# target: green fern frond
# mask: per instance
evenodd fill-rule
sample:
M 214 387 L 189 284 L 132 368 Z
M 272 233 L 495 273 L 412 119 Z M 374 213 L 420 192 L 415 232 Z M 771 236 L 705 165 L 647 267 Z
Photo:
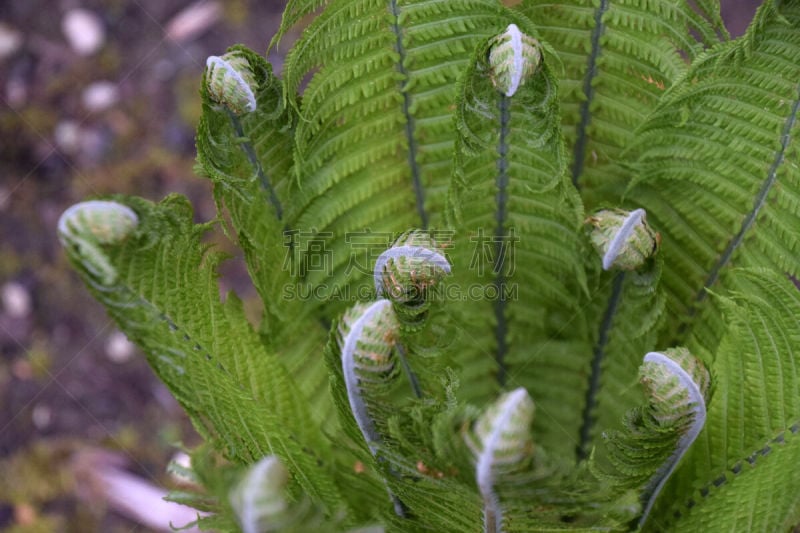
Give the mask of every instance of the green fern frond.
M 564 173 L 565 165 L 559 122 L 557 87 L 546 56 L 510 98 L 497 89 L 493 76 L 502 65 L 489 64 L 490 50 L 505 44 L 493 38 L 482 43 L 477 49 L 461 83 L 456 113 L 456 126 L 459 131 L 455 173 L 450 191 L 451 209 L 457 231 L 451 257 L 455 266 L 452 284 L 459 290 L 459 302 L 447 307 L 464 333 L 454 350 L 463 369 L 462 389 L 469 399 L 485 400 L 492 397 L 507 382 L 531 388 L 535 371 L 531 363 L 530 341 L 543 335 L 548 310 L 556 308 L 573 309 L 579 298 L 571 291 L 573 279 L 581 279 L 578 231 L 582 211 L 579 198 Z M 537 43 L 540 55 L 544 48 Z M 516 371 L 526 367 L 526 373 Z
M 557 86 L 544 45 L 535 44 L 543 58 L 510 98 L 495 84 L 502 64 L 491 64 L 490 51 L 504 45 L 503 38 L 486 40 L 477 50 L 461 84 L 455 119 L 460 135 L 457 147 L 456 170 L 450 192 L 454 223 L 457 230 L 451 255 L 454 266 L 452 284 L 458 292 L 457 301 L 443 307 L 462 331 L 452 349 L 463 371 L 461 377 L 464 398 L 485 402 L 505 386 L 524 386 L 536 400 L 542 414 L 535 423 L 537 442 L 557 453 L 564 451 L 562 430 L 566 426 L 577 435 L 581 398 L 564 403 L 563 394 L 544 394 L 543 388 L 563 386 L 587 360 L 568 349 L 561 352 L 547 341 L 553 316 L 574 317 L 586 288 L 580 255 L 581 203 L 567 176 L 559 123 Z M 535 53 L 524 61 L 538 59 Z
M 286 291 L 297 287 L 292 275 L 299 267 L 295 260 L 294 245 L 284 233 L 283 208 L 289 198 L 289 182 L 292 177 L 293 124 L 295 120 L 285 104 L 282 83 L 272 74 L 271 67 L 261 56 L 242 46 L 234 46 L 225 55 L 239 58 L 243 67 L 251 70 L 256 100 L 255 109 L 240 116 L 233 114 L 225 107 L 216 103 L 210 91 L 211 81 L 207 72 L 203 85 L 203 111 L 197 134 L 198 163 L 201 171 L 214 182 L 214 195 L 221 218 L 226 209 L 233 226 L 226 232 L 234 237 L 243 252 L 250 277 L 265 307 L 260 331 L 269 349 L 281 354 L 284 363 L 311 402 L 315 418 L 328 424 L 332 421 L 332 405 L 326 392 L 327 375 L 321 354 L 326 337 L 326 328 L 308 316 L 309 310 L 295 290 L 287 296 Z
M 726 470 L 721 470 L 698 489 L 675 502 L 660 521 L 654 521 L 650 530 L 663 530 L 700 531 L 705 530 L 746 531 L 792 531 L 800 521 L 800 476 L 796 467 L 800 458 L 800 424 L 794 423 L 773 437 L 762 440 L 763 444 Z
M 565 71 L 560 81 L 564 132 L 570 151 L 570 165 L 573 182 L 581 188 L 587 205 L 595 206 L 602 202 L 617 202 L 632 176 L 622 163 L 621 152 L 634 138 L 634 132 L 664 93 L 686 71 L 685 56 L 692 60 L 705 48 L 718 42 L 718 35 L 727 35 L 721 20 L 717 0 L 707 0 L 694 3 L 663 0 L 590 1 L 576 0 L 555 3 L 548 0 L 523 0 L 520 9 L 537 24 L 543 38 L 557 50 L 565 66 Z
M 82 280 L 147 357 L 209 444 L 184 471 L 205 488 L 175 492 L 171 498 L 208 513 L 196 525 L 221 529 L 343 531 L 375 524 L 393 531 L 479 531 L 486 532 L 736 529 L 783 530 L 800 522 L 800 477 L 793 466 L 800 458 L 800 292 L 796 289 L 800 190 L 795 137 L 800 99 L 800 0 L 768 0 L 743 38 L 726 43 L 717 0 L 569 0 L 559 3 L 525 0 L 514 10 L 495 0 L 290 0 L 272 47 L 289 31 L 308 23 L 285 63 L 285 82 L 277 78 L 264 58 L 240 45 L 208 60 L 202 91 L 203 114 L 197 133 L 198 169 L 213 185 L 218 219 L 196 226 L 187 200 L 174 196 L 157 205 L 137 198 L 85 202 L 68 209 L 59 221 L 59 237 Z M 225 234 L 238 245 L 265 311 L 259 329 L 252 328 L 236 295 L 221 300 L 216 279 L 224 255 L 203 242 L 206 233 L 219 222 Z M 677 343 L 689 349 L 654 350 Z M 583 202 L 598 206 L 587 217 Z
M 503 395 L 488 408 L 475 423 L 470 433 L 466 436 L 475 456 L 476 482 L 484 503 L 484 531 L 503 531 L 503 513 L 502 504 L 497 494 L 495 485 L 502 482 L 502 478 L 514 473 L 524 467 L 532 452 L 531 426 L 533 421 L 534 405 L 526 390 L 520 387 Z
M 718 297 L 725 312 L 727 331 L 712 359 L 713 395 L 709 405 L 706 427 L 676 473 L 666 487 L 653 515 L 656 521 L 668 518 L 671 513 L 669 502 L 685 502 L 687 494 L 693 494 L 697 483 L 713 485 L 721 473 L 733 472 L 769 439 L 790 428 L 800 417 L 800 371 L 797 366 L 797 352 L 800 340 L 800 292 L 785 276 L 762 269 L 736 270 L 737 289 L 724 298 Z M 782 500 L 781 507 L 772 500 L 763 513 L 772 517 L 766 530 L 777 530 L 787 515 L 782 513 L 798 512 L 791 502 Z M 795 451 L 774 457 L 764 457 L 764 462 L 790 460 Z M 755 497 L 767 478 L 759 482 L 753 481 L 751 497 Z M 788 470 L 794 470 L 794 462 L 782 464 Z M 697 500 L 698 512 L 702 512 L 702 502 Z M 741 484 L 741 490 L 747 491 L 747 484 Z M 796 446 L 786 447 L 796 450 Z
M 400 333 L 400 325 L 389 300 L 382 299 L 371 303 L 358 303 L 345 313 L 338 325 L 336 335 L 331 337 L 331 341 L 326 351 L 328 363 L 333 369 L 331 384 L 344 428 L 360 447 L 366 446 L 371 457 L 369 461 L 379 473 L 387 477 L 395 475 L 385 463 L 386 458 L 380 453 L 393 407 L 389 399 L 398 382 L 400 372 L 396 348 Z M 396 497 L 387 484 L 388 497 L 398 517 L 406 517 L 406 511 L 402 501 Z
M 291 30 L 297 26 L 303 19 L 316 12 L 322 7 L 327 4 L 330 0 L 289 0 L 286 4 L 278 31 L 273 37 L 270 42 L 269 48 L 271 49 L 278 46 L 283 37 Z
M 332 234 L 326 238 L 333 257 L 333 277 L 311 273 L 308 278 L 313 285 L 323 282 L 344 285 L 350 277 L 358 277 L 358 272 L 346 272 L 352 251 L 345 243 L 346 232 L 363 231 L 398 233 L 412 227 L 442 228 L 444 220 L 442 214 L 451 173 L 451 159 L 455 135 L 451 127 L 454 85 L 477 43 L 519 18 L 492 0 L 466 0 L 443 2 L 436 0 L 339 0 L 330 2 L 307 29 L 288 56 L 285 68 L 286 92 L 293 96 L 307 76 L 312 75 L 299 106 L 301 119 L 296 130 L 296 171 L 299 183 L 292 207 L 287 213 L 287 223 L 294 228 L 312 228 Z
M 239 117 L 232 115 L 226 107 L 216 103 L 209 92 L 210 79 L 205 79 L 203 85 L 203 112 L 197 132 L 198 165 L 204 174 L 213 181 L 215 195 L 220 211 L 225 207 L 230 214 L 237 240 L 244 252 L 248 270 L 265 306 L 267 330 L 281 331 L 278 323 L 285 320 L 280 299 L 281 282 L 289 281 L 288 266 L 283 263 L 289 257 L 283 238 L 282 207 L 288 199 L 288 183 L 291 177 L 292 118 L 284 105 L 281 82 L 271 73 L 271 66 L 259 55 L 241 46 L 230 48 L 229 54 L 236 54 L 247 61 L 255 79 L 256 109 Z
M 314 500 L 328 509 L 336 508 L 339 501 L 337 489 L 316 463 L 324 456 L 327 445 L 313 429 L 307 407 L 282 364 L 274 354 L 265 350 L 258 335 L 245 319 L 240 300 L 230 294 L 225 303 L 220 303 L 216 267 L 224 256 L 210 251 L 199 241 L 210 225 L 192 226 L 192 208 L 183 197 L 171 196 L 158 205 L 134 198 L 125 199 L 126 205 L 109 202 L 111 209 L 99 215 L 118 225 L 118 213 L 133 209 L 137 218 L 135 230 L 107 239 L 106 225 L 80 215 L 85 204 L 66 212 L 60 225 L 60 235 L 72 263 L 94 295 L 105 307 L 127 336 L 144 350 L 152 367 L 192 417 L 196 427 L 234 461 L 246 465 L 272 453 L 281 457 L 298 483 Z M 97 264 L 110 266 L 115 276 L 108 276 L 106 269 L 97 269 Z
M 736 286 L 730 267 L 770 267 L 796 276 L 800 271 L 795 257 L 800 249 L 798 209 L 800 198 L 800 173 L 793 159 L 797 153 L 797 115 L 800 101 L 800 6 L 795 2 L 767 3 L 761 8 L 745 37 L 717 47 L 701 58 L 670 92 L 637 134 L 637 145 L 643 150 L 635 169 L 640 183 L 628 195 L 645 208 L 662 235 L 665 264 L 663 280 L 674 325 L 667 333 L 665 339 L 686 339 L 693 335 L 713 353 L 724 327 L 715 300 L 707 297 L 709 289 L 719 291 Z

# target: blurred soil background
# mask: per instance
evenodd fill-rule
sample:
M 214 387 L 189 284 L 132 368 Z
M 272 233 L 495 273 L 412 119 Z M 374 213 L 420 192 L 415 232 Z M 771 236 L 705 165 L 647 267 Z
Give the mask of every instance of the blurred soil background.
M 237 42 L 264 53 L 278 25 L 284 0 L 189 1 L 185 0 L 0 0 L 0 530 L 11 532 L 153 532 L 114 504 L 108 505 L 93 471 L 111 466 L 159 486 L 176 487 L 177 480 L 166 474 L 166 466 L 182 446 L 194 446 L 199 440 L 176 402 L 151 372 L 140 353 L 117 330 L 69 268 L 56 237 L 56 221 L 66 207 L 89 196 L 117 193 L 136 194 L 155 201 L 174 191 L 190 197 L 199 222 L 215 217 L 209 182 L 193 177 L 194 129 L 200 115 L 199 85 L 206 58 Z M 733 35 L 742 34 L 758 2 L 751 0 L 724 1 L 726 21 Z M 246 299 L 253 297 L 240 262 L 230 260 L 223 269 L 222 290 L 234 289 Z M 283 57 L 275 55 L 269 59 L 279 72 Z M 218 245 L 235 253 L 221 238 Z

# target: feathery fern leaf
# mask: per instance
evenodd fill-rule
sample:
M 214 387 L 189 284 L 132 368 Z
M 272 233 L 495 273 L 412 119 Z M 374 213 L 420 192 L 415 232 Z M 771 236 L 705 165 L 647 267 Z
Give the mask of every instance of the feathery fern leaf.
M 565 72 L 560 81 L 564 131 L 570 151 L 572 181 L 581 188 L 587 205 L 595 206 L 601 201 L 618 202 L 631 175 L 622 164 L 621 153 L 633 138 L 633 133 L 661 96 L 687 70 L 684 57 L 695 58 L 702 49 L 718 42 L 718 34 L 726 35 L 716 0 L 692 2 L 661 0 L 640 0 L 610 1 L 572 0 L 556 2 L 548 0 L 523 0 L 520 9 L 537 24 L 542 36 L 557 50 L 565 66 Z
M 484 401 L 493 397 L 505 383 L 526 387 L 536 399 L 542 398 L 541 410 L 547 417 L 565 398 L 538 394 L 537 387 L 562 383 L 571 376 L 562 372 L 565 360 L 552 367 L 531 345 L 545 337 L 549 310 L 561 309 L 567 317 L 576 312 L 580 296 L 572 291 L 574 279 L 582 280 L 579 239 L 582 205 L 566 174 L 560 130 L 556 82 L 546 56 L 540 63 L 534 55 L 523 60 L 536 62 L 535 71 L 528 73 L 528 78 L 509 98 L 494 85 L 493 77 L 501 66 L 488 63 L 491 48 L 504 45 L 505 36 L 485 41 L 477 49 L 461 83 L 455 122 L 461 134 L 457 146 L 456 169 L 450 193 L 457 232 L 452 253 L 454 268 L 453 283 L 459 290 L 461 301 L 446 307 L 463 332 L 453 350 L 462 368 L 462 390 L 466 398 Z M 546 48 L 537 42 L 539 58 Z M 546 447 L 556 441 L 543 440 Z M 520 32 L 517 27 L 506 32 Z M 568 361 L 573 354 L 564 354 Z
M 714 299 L 707 298 L 707 289 L 718 291 L 734 286 L 730 266 L 771 267 L 796 276 L 800 271 L 795 257 L 800 249 L 799 233 L 800 175 L 796 162 L 800 81 L 800 2 L 767 2 L 759 11 L 751 27 L 741 39 L 718 46 L 696 62 L 684 78 L 672 88 L 636 136 L 643 151 L 635 168 L 641 184 L 629 196 L 647 209 L 648 215 L 662 234 L 665 263 L 663 279 L 673 326 L 666 336 L 668 342 L 677 337 L 680 342 L 692 333 L 712 354 L 724 327 Z
M 344 425 L 356 442 L 365 444 L 378 471 L 384 474 L 388 469 L 381 464 L 385 459 L 379 453 L 392 407 L 388 399 L 392 389 L 396 387 L 399 370 L 397 363 L 396 345 L 400 332 L 400 325 L 389 300 L 382 299 L 375 302 L 357 304 L 344 315 L 340 322 L 334 346 L 328 346 L 328 362 L 342 369 L 334 373 L 332 387 L 345 389 L 347 400 L 337 402 Z M 388 494 L 397 516 L 405 517 L 405 509 L 402 502 L 389 490 Z M 352 420 L 357 427 L 357 436 L 353 430 Z M 342 381 L 337 383 L 339 376 Z
M 287 59 L 283 83 L 263 58 L 240 45 L 209 61 L 202 88 L 203 116 L 197 132 L 198 168 L 211 181 L 223 231 L 239 245 L 265 311 L 259 332 L 252 329 L 235 294 L 221 302 L 215 276 L 224 256 L 201 242 L 213 224 L 194 225 L 188 201 L 172 196 L 157 206 L 140 199 L 85 202 L 67 210 L 59 223 L 59 236 L 81 277 L 170 388 L 214 449 L 196 475 L 209 491 L 176 493 L 173 497 L 222 516 L 200 518 L 200 526 L 342 530 L 378 521 L 394 531 L 475 531 L 617 530 L 640 526 L 647 530 L 712 528 L 782 530 L 800 521 L 800 477 L 793 466 L 800 458 L 800 294 L 787 278 L 798 275 L 800 189 L 795 138 L 800 92 L 800 0 L 766 1 L 745 37 L 725 44 L 717 0 L 569 0 L 559 3 L 525 0 L 514 10 L 495 0 L 290 0 L 273 47 L 287 31 L 316 13 Z M 279 458 L 289 471 L 274 487 L 250 483 Z M 685 350 L 652 351 L 679 338 L 712 372 L 713 395 L 707 395 L 708 372 Z M 255 464 L 251 477 L 231 493 L 235 473 Z M 345 301 L 361 300 L 325 333 Z M 776 484 L 782 491 L 760 507 L 754 503 Z M 604 208 L 585 218 L 582 201 Z M 638 208 L 630 212 L 611 207 L 622 199 Z M 223 454 L 233 465 L 214 464 Z
M 311 318 L 307 318 L 308 307 L 296 293 L 287 298 L 285 291 L 296 286 L 292 275 L 298 268 L 291 245 L 285 241 L 282 217 L 283 207 L 289 198 L 288 183 L 291 178 L 293 137 L 292 130 L 294 119 L 284 103 L 282 84 L 271 72 L 271 67 L 261 56 L 242 46 L 234 46 L 227 53 L 246 62 L 243 67 L 252 70 L 256 101 L 255 110 L 238 116 L 215 102 L 210 93 L 211 79 L 203 82 L 203 111 L 197 134 L 198 164 L 203 173 L 213 181 L 215 198 L 220 215 L 225 208 L 230 215 L 232 226 L 228 233 L 235 234 L 238 246 L 243 250 L 248 271 L 264 305 L 261 333 L 269 349 L 281 354 L 283 361 L 307 397 L 312 400 L 312 412 L 319 421 L 332 421 L 332 405 L 326 391 L 327 375 L 321 354 L 327 331 Z
M 268 456 L 261 459 L 242 473 L 228 492 L 228 498 L 243 533 L 267 533 L 274 532 L 299 533 L 312 530 L 322 533 L 333 533 L 338 530 L 334 526 L 334 521 L 324 522 L 321 513 L 304 497 L 297 501 L 290 501 L 286 490 L 289 480 L 289 473 L 277 457 Z
M 765 439 L 762 445 L 729 469 L 719 471 L 712 481 L 693 493 L 687 498 L 685 494 L 672 508 L 672 514 L 659 521 L 654 520 L 649 530 L 702 531 L 792 531 L 800 521 L 800 472 L 796 467 L 800 459 L 800 425 L 796 423 L 771 438 Z
M 730 292 L 726 298 L 720 298 L 728 327 L 710 366 L 714 387 L 705 428 L 665 490 L 653 514 L 654 523 L 668 518 L 674 511 L 668 502 L 685 503 L 689 494 L 696 502 L 700 514 L 707 499 L 696 497 L 697 479 L 702 484 L 701 495 L 711 486 L 723 483 L 727 476 L 740 470 L 745 461 L 752 463 L 754 451 L 762 449 L 765 442 L 790 429 L 800 418 L 800 371 L 797 364 L 800 339 L 800 293 L 792 283 L 783 276 L 765 269 L 737 270 L 738 291 Z M 799 512 L 794 501 L 789 500 L 770 501 L 764 514 L 771 517 L 763 530 L 778 530 L 790 514 Z M 759 458 L 758 466 L 771 461 L 787 461 L 782 468 L 794 471 L 798 448 L 794 443 L 783 453 Z M 771 481 L 756 474 L 752 487 L 746 483 L 740 483 L 737 490 L 752 490 L 751 499 Z M 729 498 L 747 498 L 743 494 Z
M 198 128 L 197 136 L 198 164 L 202 172 L 213 181 L 215 195 L 220 211 L 224 206 L 230 214 L 238 242 L 244 253 L 249 272 L 265 306 L 266 331 L 280 332 L 280 322 L 287 321 L 282 310 L 281 294 L 282 284 L 289 280 L 286 249 L 283 240 L 282 206 L 287 200 L 287 190 L 291 172 L 292 120 L 283 103 L 281 82 L 271 73 L 271 66 L 259 55 L 241 46 L 230 48 L 229 53 L 237 54 L 248 61 L 257 85 L 255 89 L 257 106 L 255 110 L 240 117 L 234 115 L 225 107 L 214 102 L 210 96 L 208 79 L 203 84 L 203 113 Z
M 288 0 L 282 16 L 281 24 L 277 32 L 270 41 L 270 48 L 277 47 L 280 43 L 281 39 L 293 28 L 297 26 L 304 18 L 316 12 L 330 1 L 328 0 Z
M 192 417 L 198 429 L 219 446 L 233 460 L 247 465 L 270 453 L 280 456 L 302 487 L 316 501 L 329 509 L 335 508 L 340 500 L 336 488 L 317 464 L 328 446 L 313 429 L 309 413 L 282 364 L 274 354 L 267 352 L 245 318 L 239 300 L 231 294 L 224 304 L 219 301 L 216 268 L 223 257 L 199 241 L 210 225 L 192 226 L 192 208 L 183 197 L 171 196 L 158 205 L 134 198 L 125 199 L 128 208 L 114 202 L 108 216 L 119 218 L 114 212 L 133 209 L 138 219 L 134 231 L 108 240 L 103 218 L 81 218 L 81 203 L 62 217 L 60 234 L 70 259 L 89 288 L 127 335 L 144 350 L 152 367 Z M 98 262 L 111 268 L 114 276 L 98 269 Z
M 463 427 L 474 415 L 473 409 L 458 404 L 450 391 L 447 398 L 428 398 L 414 403 L 408 410 L 394 415 L 389 421 L 389 438 L 392 444 L 387 456 L 400 476 L 388 478 L 390 486 L 408 508 L 409 515 L 413 517 L 417 524 L 434 531 L 458 530 L 462 531 L 479 530 L 482 510 L 480 497 L 474 487 L 470 452 L 461 437 Z M 414 528 L 395 520 L 391 523 L 400 530 Z M 455 385 L 451 382 L 445 386 L 450 388 Z M 453 380 L 452 375 L 444 380 Z
M 521 387 L 503 395 L 487 409 L 476 422 L 468 438 L 476 456 L 476 482 L 484 502 L 484 532 L 500 532 L 503 528 L 503 515 L 502 504 L 497 494 L 495 485 L 499 483 L 504 475 L 512 474 L 524 466 L 532 451 L 531 428 L 534 412 L 534 405 L 526 390 Z
M 447 3 L 437 0 L 333 0 L 311 24 L 289 54 L 285 68 L 286 92 L 293 95 L 305 77 L 314 74 L 304 91 L 296 133 L 297 191 L 287 215 L 287 222 L 291 228 L 312 228 L 332 234 L 325 239 L 333 259 L 333 277 L 324 281 L 342 285 L 359 274 L 348 269 L 352 254 L 345 241 L 346 233 L 368 229 L 374 233 L 403 231 L 413 227 L 441 227 L 455 135 L 451 127 L 454 84 L 478 42 L 520 17 L 491 0 L 461 0 Z M 312 285 L 323 281 L 318 272 L 308 274 Z

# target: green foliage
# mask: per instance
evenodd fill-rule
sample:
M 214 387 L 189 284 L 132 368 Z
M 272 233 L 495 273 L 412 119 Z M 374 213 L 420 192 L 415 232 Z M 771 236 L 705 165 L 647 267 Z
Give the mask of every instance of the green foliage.
M 580 187 L 588 204 L 593 206 L 599 202 L 617 202 L 632 175 L 620 154 L 635 138 L 636 130 L 658 102 L 664 91 L 672 86 L 686 71 L 686 58 L 693 60 L 707 47 L 717 43 L 719 34 L 726 35 L 719 13 L 718 0 L 703 0 L 693 3 L 640 0 L 610 1 L 567 0 L 555 3 L 548 0 L 524 0 L 519 8 L 538 26 L 544 39 L 557 50 L 566 67 L 560 81 L 563 109 L 562 120 L 566 140 L 571 149 L 569 161 L 573 183 Z
M 179 400 L 209 444 L 195 453 L 192 473 L 207 492 L 172 497 L 215 514 L 200 521 L 203 527 L 339 531 L 383 525 L 392 531 L 711 530 L 785 530 L 800 524 L 800 479 L 794 466 L 800 458 L 800 294 L 790 278 L 797 275 L 800 193 L 795 136 L 800 105 L 800 1 L 765 2 L 745 36 L 729 42 L 715 1 L 522 2 L 512 10 L 493 0 L 296 0 L 289 3 L 275 44 L 295 25 L 315 15 L 288 54 L 282 81 L 261 56 L 239 45 L 209 63 L 202 89 L 203 113 L 197 134 L 198 172 L 212 182 L 219 218 L 197 226 L 187 201 L 174 195 L 155 205 L 137 197 L 81 203 L 64 213 L 59 234 L 77 272 Z M 217 225 L 238 244 L 264 311 L 258 330 L 248 324 L 235 294 L 220 300 L 216 277 L 222 257 L 201 239 Z
M 796 276 L 798 272 L 798 197 L 800 185 L 796 156 L 797 111 L 800 100 L 800 67 L 796 59 L 800 53 L 800 6 L 795 2 L 768 2 L 761 8 L 746 35 L 736 41 L 720 44 L 692 65 L 688 73 L 669 91 L 640 129 L 636 146 L 642 149 L 636 161 L 637 185 L 627 196 L 647 209 L 655 226 L 662 232 L 664 253 L 668 258 L 663 277 L 670 312 L 675 318 L 663 337 L 669 342 L 694 337 L 713 353 L 724 327 L 716 300 L 707 298 L 707 290 L 722 291 L 736 286 L 731 266 L 764 267 Z

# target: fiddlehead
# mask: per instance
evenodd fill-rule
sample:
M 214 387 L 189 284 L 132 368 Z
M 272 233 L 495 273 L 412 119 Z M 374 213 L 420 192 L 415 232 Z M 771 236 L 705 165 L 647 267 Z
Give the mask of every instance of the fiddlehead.
M 526 459 L 531 457 L 533 449 L 531 430 L 534 413 L 534 403 L 525 389 L 521 387 L 503 395 L 480 416 L 466 436 L 467 443 L 475 455 L 476 482 L 484 502 L 484 531 L 494 533 L 502 531 L 503 512 L 495 487 L 502 477 L 518 472 L 525 464 Z
M 78 203 L 65 210 L 58 222 L 58 235 L 62 244 L 69 252 L 77 255 L 82 265 L 94 276 L 107 285 L 113 284 L 117 277 L 117 272 L 108 259 L 102 247 L 122 242 L 136 229 L 139 219 L 135 212 L 127 206 L 116 202 L 95 200 Z
M 377 259 L 374 268 L 375 293 L 392 301 L 396 311 L 404 324 L 408 324 L 421 321 L 430 304 L 428 298 L 431 292 L 451 270 L 451 266 L 442 249 L 426 231 L 412 230 L 402 234 L 389 249 L 385 250 Z
M 210 96 L 216 102 L 226 107 L 237 116 L 255 111 L 257 106 L 255 92 L 258 88 L 255 76 L 246 57 L 236 50 L 220 56 L 211 56 L 206 59 L 206 82 Z
M 283 492 L 289 478 L 289 473 L 277 457 L 273 456 L 266 456 L 260 460 L 248 470 L 231 491 L 229 497 L 230 503 L 236 514 L 243 533 L 258 533 L 272 531 L 277 531 L 286 524 L 289 505 Z
M 521 32 L 516 24 L 510 24 L 505 32 L 494 38 L 490 44 L 489 54 L 490 76 L 495 87 L 507 97 L 512 97 L 518 89 L 522 85 L 535 73 L 541 62 L 541 46 L 539 41 Z
M 394 353 L 399 331 L 399 324 L 390 301 L 383 299 L 370 304 L 359 303 L 350 309 L 343 317 L 339 327 L 339 343 L 343 375 L 351 412 L 371 454 L 377 458 L 379 445 L 382 439 L 378 424 L 388 418 L 381 401 L 398 375 Z M 402 503 L 389 491 L 396 513 L 401 516 L 405 513 Z
M 645 390 L 648 401 L 644 407 L 632 410 L 625 418 L 626 429 L 622 432 L 611 432 L 605 436 L 609 449 L 609 459 L 617 473 L 597 471 L 599 475 L 622 487 L 641 488 L 643 508 L 639 523 L 644 523 L 660 491 L 704 426 L 706 419 L 706 404 L 708 400 L 710 381 L 709 373 L 702 363 L 685 348 L 674 348 L 659 352 L 649 352 L 644 358 L 644 362 L 640 368 L 640 381 Z
M 591 228 L 590 237 L 592 244 L 602 257 L 602 265 L 604 270 L 609 270 L 613 268 L 628 271 L 637 269 L 659 250 L 660 242 L 660 236 L 647 225 L 645 209 L 639 209 L 629 212 L 618 209 L 602 210 L 587 218 L 586 222 Z

